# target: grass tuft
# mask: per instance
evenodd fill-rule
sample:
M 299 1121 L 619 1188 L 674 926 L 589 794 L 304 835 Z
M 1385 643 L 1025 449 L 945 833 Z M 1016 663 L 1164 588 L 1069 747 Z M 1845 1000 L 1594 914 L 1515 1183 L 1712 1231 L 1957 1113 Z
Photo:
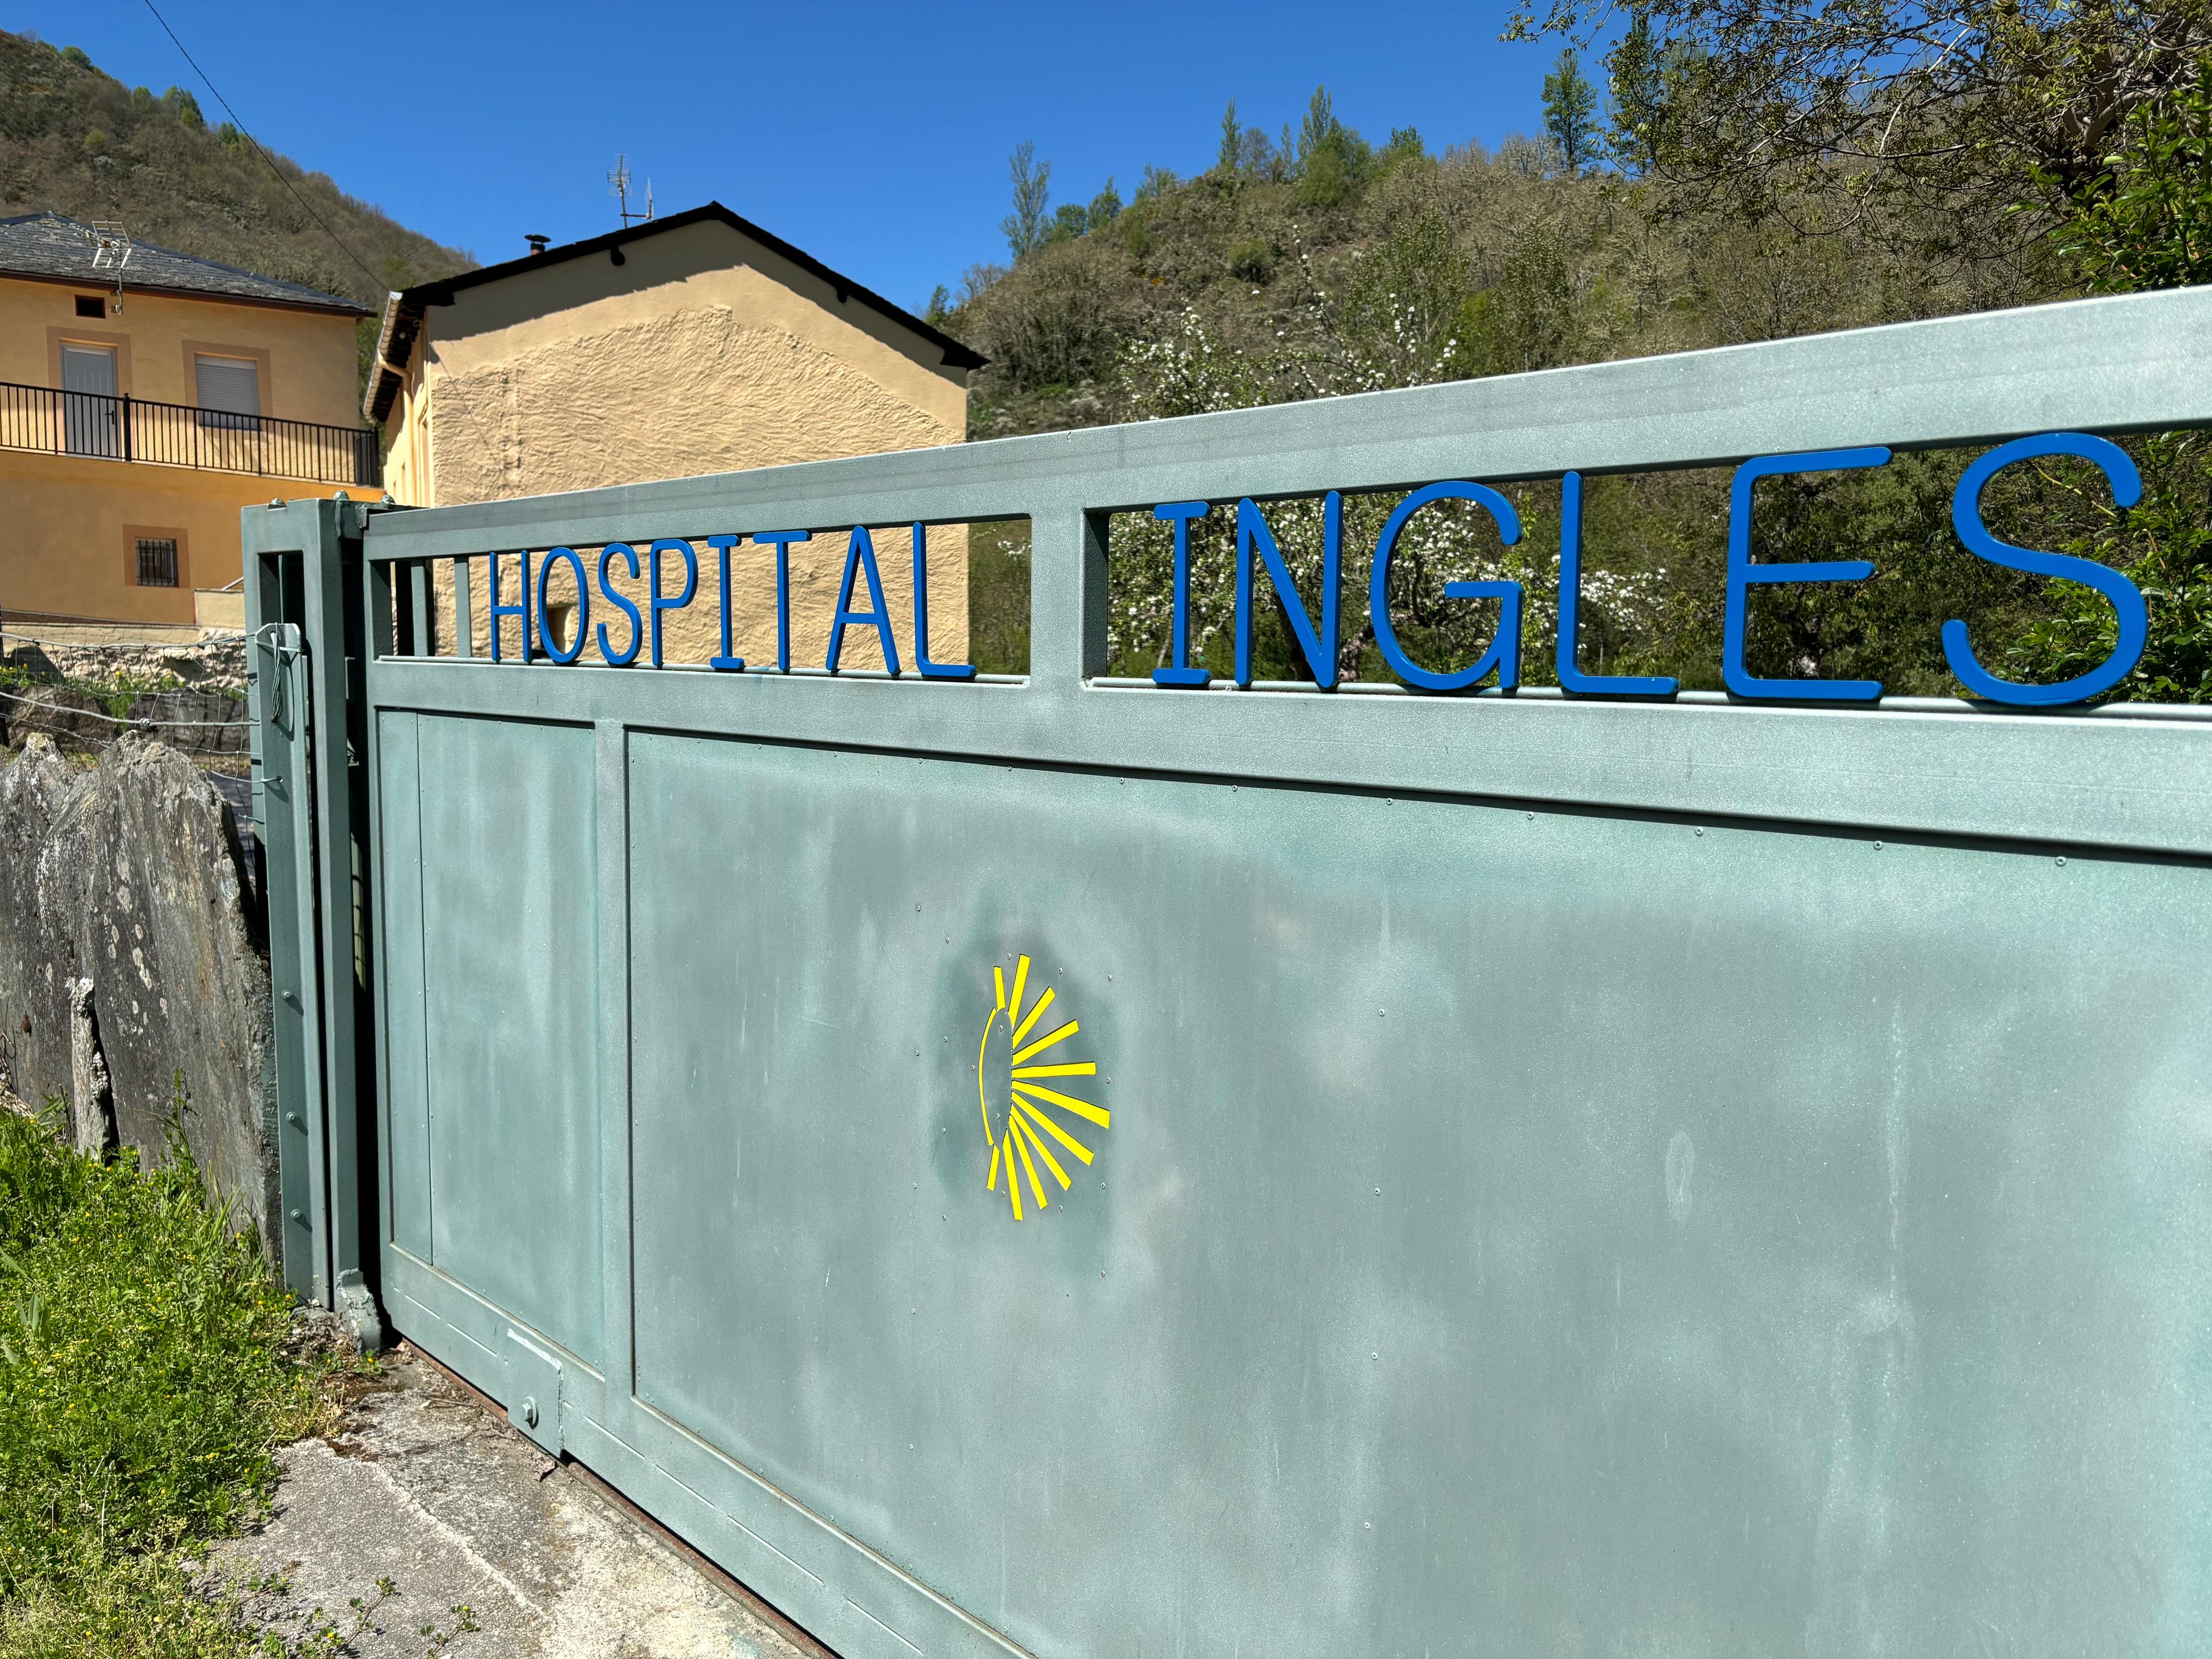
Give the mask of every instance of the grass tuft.
M 239 1628 L 223 1598 L 198 1594 L 185 1563 L 203 1542 L 233 1533 L 252 1517 L 274 1484 L 276 1447 L 335 1422 L 333 1388 L 349 1363 L 294 1361 L 285 1349 L 292 1309 L 252 1237 L 234 1235 L 179 1142 L 159 1167 L 147 1168 L 128 1150 L 110 1164 L 77 1155 L 33 1118 L 0 1110 L 0 1659 L 88 1654 L 186 1659 L 267 1651 Z

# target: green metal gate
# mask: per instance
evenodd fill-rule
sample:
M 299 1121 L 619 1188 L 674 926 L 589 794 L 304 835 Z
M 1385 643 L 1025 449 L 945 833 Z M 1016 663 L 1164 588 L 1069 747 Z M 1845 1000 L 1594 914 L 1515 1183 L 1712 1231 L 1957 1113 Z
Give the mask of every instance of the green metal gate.
M 401 1331 L 846 1655 L 2195 1653 L 2212 1623 L 2212 727 L 2183 710 L 2021 713 L 1929 701 L 1848 709 L 1752 702 L 1161 690 L 1104 679 L 1106 514 L 1159 504 L 1727 463 L 1769 453 L 2212 424 L 2212 292 L 2107 301 L 1146 425 L 420 513 L 306 502 L 245 515 L 255 623 L 301 625 L 316 719 L 313 824 L 274 811 L 270 887 L 301 895 L 289 950 L 322 990 L 281 1095 L 318 1125 L 295 1146 L 325 1297 L 361 1284 Z M 495 663 L 432 635 L 432 583 L 498 550 L 1019 516 L 1033 525 L 1032 667 L 1016 683 Z M 260 693 L 269 774 L 284 716 Z

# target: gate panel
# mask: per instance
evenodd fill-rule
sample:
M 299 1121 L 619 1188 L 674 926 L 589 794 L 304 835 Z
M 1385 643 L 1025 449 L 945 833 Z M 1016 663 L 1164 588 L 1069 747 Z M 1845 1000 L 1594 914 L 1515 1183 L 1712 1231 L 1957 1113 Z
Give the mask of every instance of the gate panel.
M 602 1364 L 599 1073 L 593 969 L 597 936 L 593 739 L 590 727 L 427 717 L 421 720 L 419 805 L 422 851 L 421 937 L 427 1054 L 432 1263 L 589 1364 Z M 386 817 L 415 803 L 386 797 Z
M 2212 1470 L 2203 1412 L 2167 1385 L 2206 1328 L 2191 1261 L 2212 1239 L 2179 1148 L 2203 1134 L 2212 1028 L 2170 996 L 2212 945 L 2212 890 L 2160 864 L 1638 817 L 632 734 L 633 1224 L 639 1397 L 1035 1650 L 1346 1652 L 1545 1651 L 1559 1628 L 1634 1633 L 1658 1651 L 1863 1651 L 1901 1629 L 1945 1651 L 2028 1607 L 2054 1650 L 2203 1601 L 2212 1530 L 2176 1532 L 2152 1468 Z M 1047 985 L 1081 1031 L 1051 1051 L 1099 1067 L 1060 1086 L 1111 1109 L 1109 1128 L 1059 1115 L 1096 1158 L 1036 1172 L 1051 1206 L 1015 1224 L 1005 1189 L 987 1193 L 975 1045 L 1024 951 L 1027 1008 Z M 2082 1577 L 2087 1536 L 2130 1571 Z
M 2212 424 L 2212 289 L 2197 289 L 1170 422 L 420 513 L 249 512 L 262 563 L 302 546 L 322 863 L 307 873 L 301 955 L 321 973 L 320 1069 L 321 1189 L 330 1194 L 329 1297 L 356 1272 L 351 967 L 376 986 L 384 1305 L 397 1328 L 501 1398 L 532 1435 L 597 1469 L 851 1659 L 945 1654 L 2194 1652 L 2212 1615 L 2212 724 L 2194 710 L 2006 712 L 1926 698 L 1860 709 L 1586 698 L 1158 690 L 1103 679 L 1109 515 L 1159 504 L 1735 462 L 1785 452 Z M 575 548 L 1014 518 L 1032 525 L 1032 674 L 1015 684 L 440 659 L 417 599 L 493 552 Z M 356 759 L 376 785 L 375 848 L 357 851 Z M 372 951 L 352 927 L 350 879 L 379 919 Z

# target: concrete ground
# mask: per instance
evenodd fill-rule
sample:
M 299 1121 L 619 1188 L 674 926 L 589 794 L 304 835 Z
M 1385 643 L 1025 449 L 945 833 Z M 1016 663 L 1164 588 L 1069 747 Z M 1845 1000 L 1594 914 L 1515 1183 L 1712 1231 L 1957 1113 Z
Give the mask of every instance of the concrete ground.
M 245 1586 L 248 1619 L 295 1640 L 315 1629 L 333 1629 L 358 1659 L 423 1659 L 424 1655 L 531 1659 L 831 1659 L 835 1657 L 580 1471 L 549 1459 L 480 1396 L 404 1344 L 383 1358 L 383 1385 L 363 1396 L 340 1434 L 287 1448 L 274 1508 L 259 1530 L 220 1547 L 209 1565 Z

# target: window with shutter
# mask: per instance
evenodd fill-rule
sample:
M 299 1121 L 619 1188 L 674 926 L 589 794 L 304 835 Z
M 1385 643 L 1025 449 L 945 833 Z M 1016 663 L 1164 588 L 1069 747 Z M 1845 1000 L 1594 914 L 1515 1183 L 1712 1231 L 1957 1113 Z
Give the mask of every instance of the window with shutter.
M 195 359 L 197 398 L 202 426 L 257 429 L 260 406 L 257 362 L 253 360 L 202 355 Z

